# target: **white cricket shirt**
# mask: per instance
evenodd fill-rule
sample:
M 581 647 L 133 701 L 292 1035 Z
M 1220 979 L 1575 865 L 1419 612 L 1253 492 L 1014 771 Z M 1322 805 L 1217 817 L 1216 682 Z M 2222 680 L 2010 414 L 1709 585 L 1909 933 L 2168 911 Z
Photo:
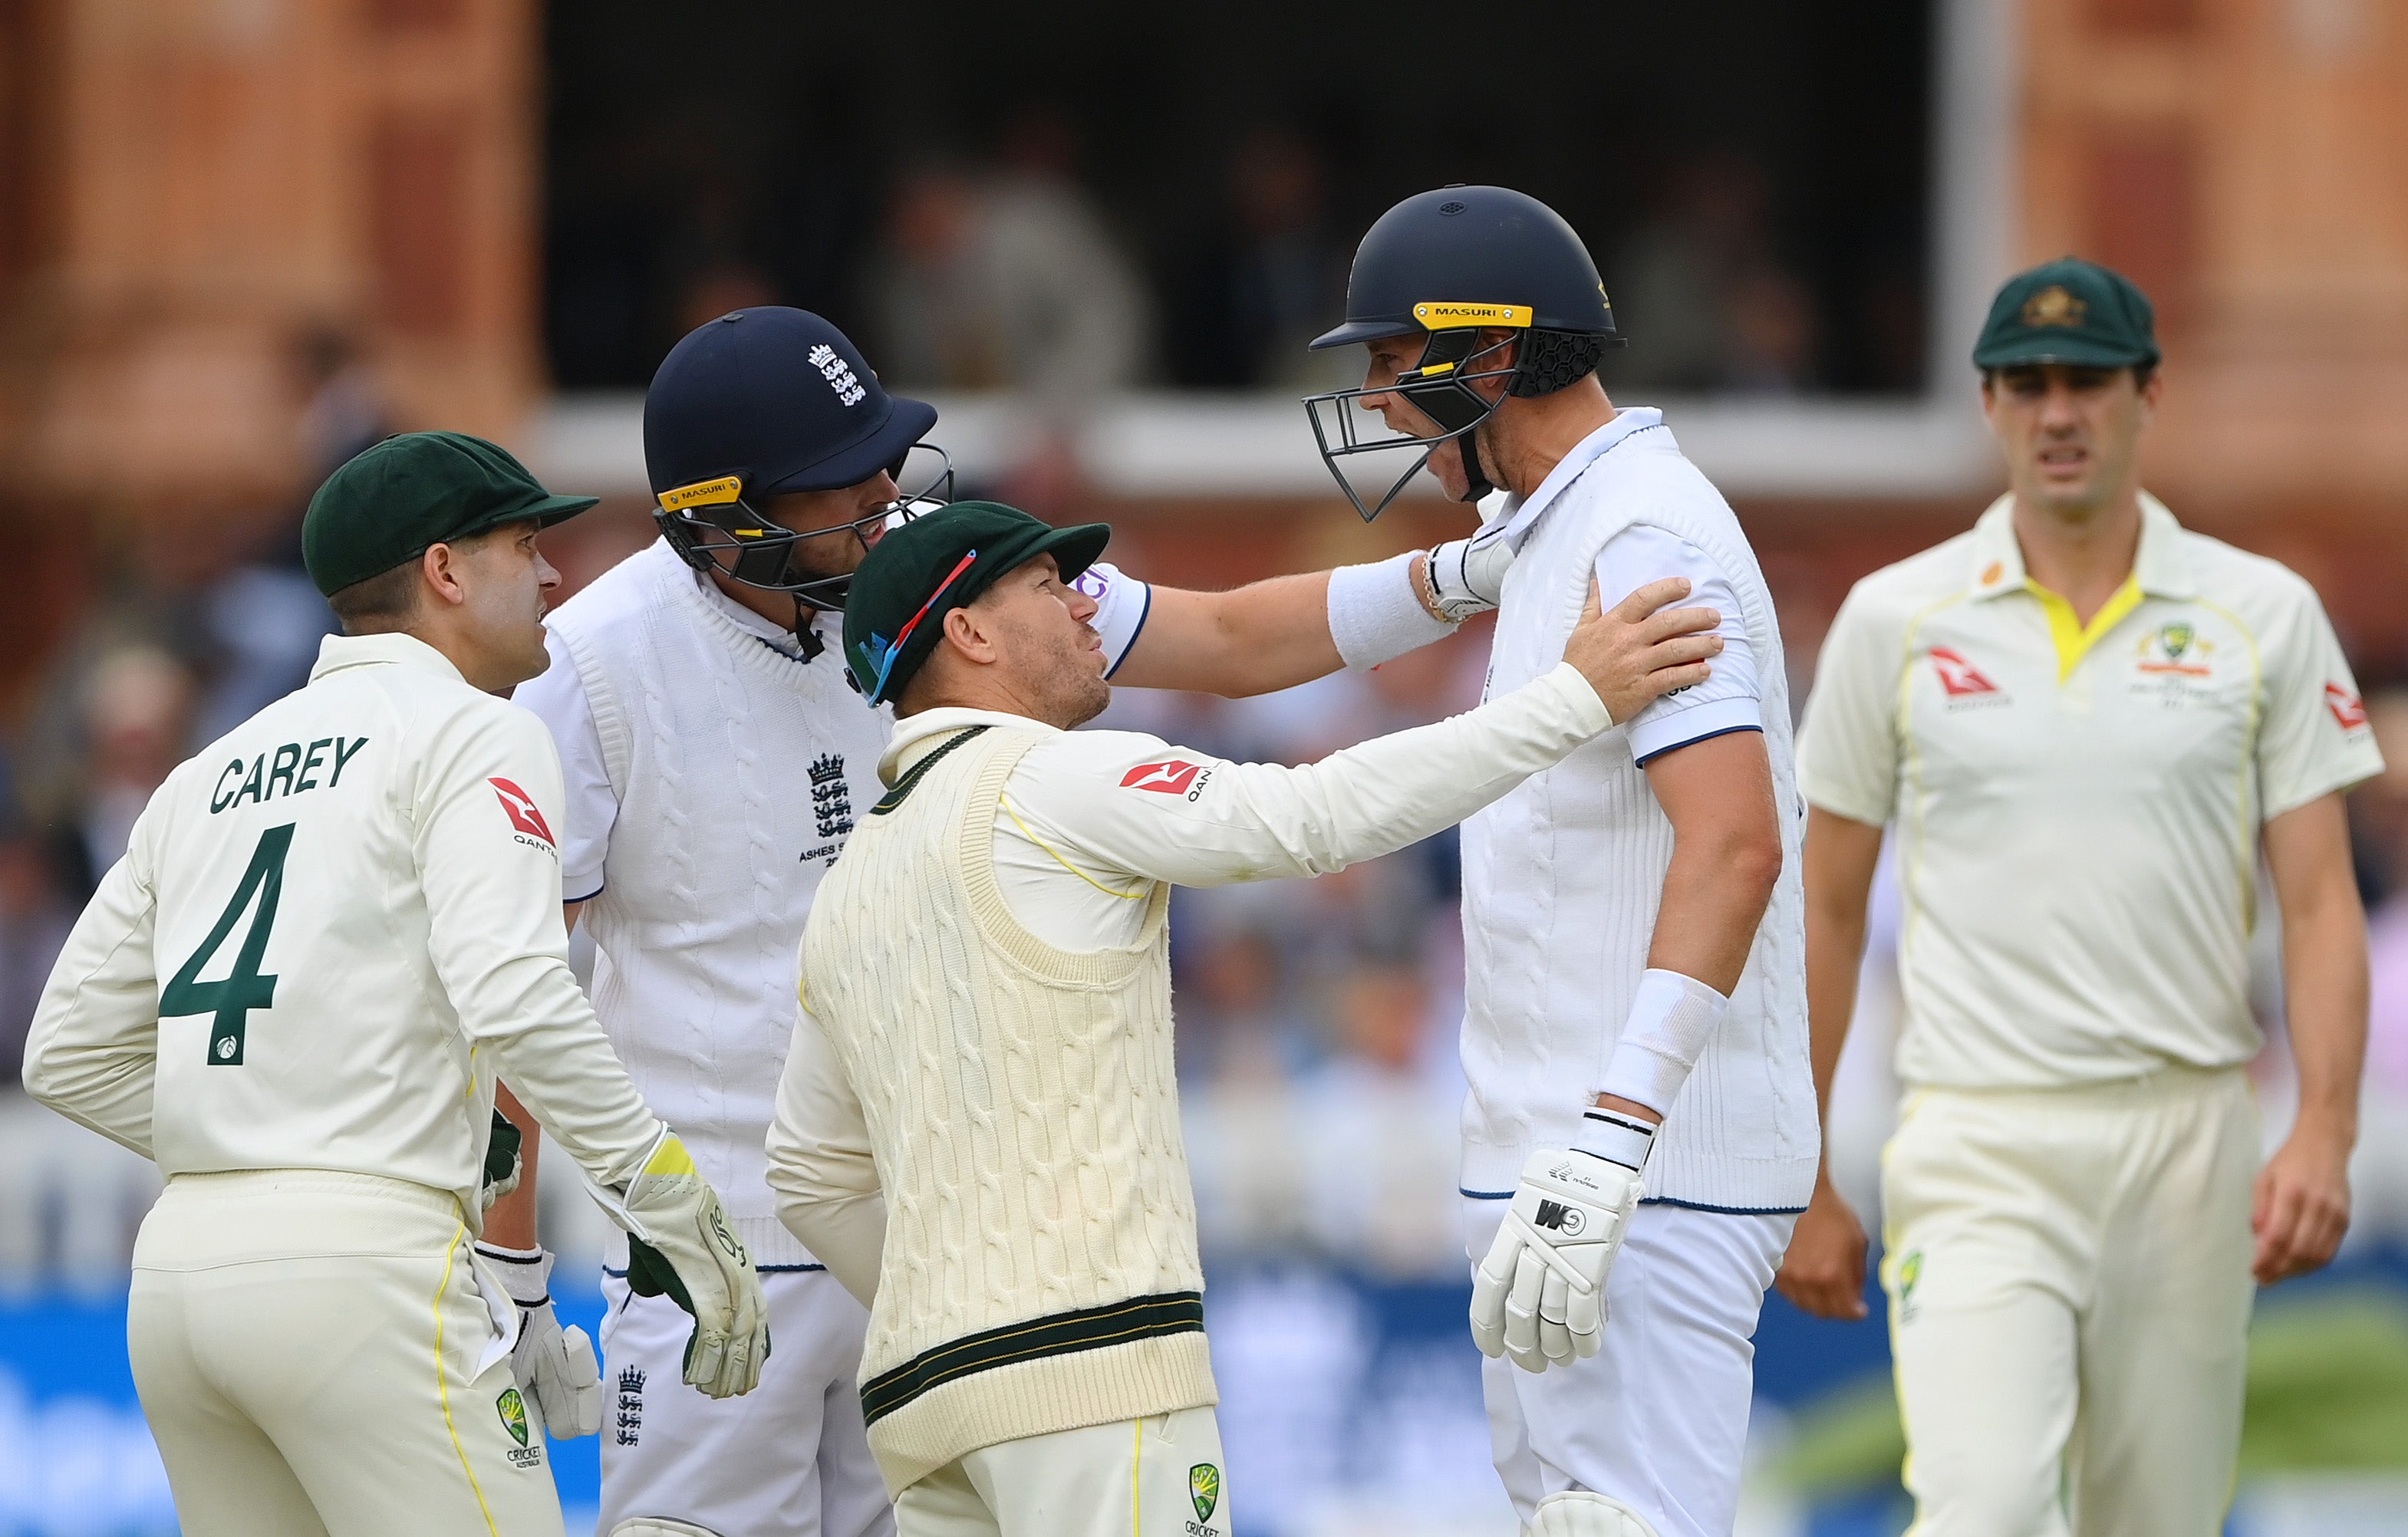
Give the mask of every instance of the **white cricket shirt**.
M 2261 1043 L 2245 997 L 2258 846 L 2263 822 L 2383 770 L 2352 676 L 2314 590 L 2281 564 L 2183 529 L 2162 505 L 2146 496 L 2133 576 L 2086 629 L 2064 601 L 2028 580 L 2005 496 L 1969 533 L 1861 580 L 1840 611 L 1826 641 L 1802 733 L 1801 785 L 1811 804 L 1867 825 L 1898 824 L 1903 909 L 1899 962 L 1905 1007 L 1898 1072 L 1909 1085 L 1975 1089 L 2052 1087 L 2134 1077 L 2169 1063 L 2213 1069 L 2248 1061 Z
M 326 638 L 310 681 L 180 764 L 155 793 L 58 959 L 34 1024 L 24 1081 L 44 1103 L 156 1160 L 165 1174 L 306 1168 L 379 1175 L 452 1191 L 473 1231 L 497 1074 L 598 1184 L 624 1188 L 663 1130 L 621 1069 L 566 962 L 553 825 L 562 805 L 556 761 L 542 724 L 526 712 L 472 688 L 439 652 L 405 634 Z
M 1655 796 L 1643 761 L 1717 733 L 1761 731 L 1781 818 L 1784 865 L 1729 1004 L 1666 1117 L 1645 1173 L 1649 1199 L 1727 1212 L 1799 1211 L 1811 1195 L 1819 1150 L 1806 1034 L 1799 832 L 1782 643 L 1770 593 L 1737 518 L 1712 484 L 1684 457 L 1657 410 L 1627 407 L 1574 447 L 1526 499 L 1509 499 L 1499 513 L 1518 552 L 1505 581 L 1491 651 L 1489 691 L 1502 693 L 1558 664 L 1595 578 L 1608 605 L 1656 576 L 1689 576 L 1693 598 L 1719 608 L 1726 645 L 1707 682 L 1662 699 L 1465 820 L 1463 833 L 1466 1004 L 1462 1048 L 1467 1081 L 1461 1188 L 1476 1198 L 1510 1199 L 1530 1151 L 1571 1146 L 1624 1028 L 1644 971 L 1674 847 L 1674 829 Z

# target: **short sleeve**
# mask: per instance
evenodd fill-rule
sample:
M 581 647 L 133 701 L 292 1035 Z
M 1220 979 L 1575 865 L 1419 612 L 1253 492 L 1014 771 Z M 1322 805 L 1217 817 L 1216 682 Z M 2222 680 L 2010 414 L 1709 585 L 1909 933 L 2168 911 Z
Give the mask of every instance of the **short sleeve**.
M 1688 578 L 1693 590 L 1682 605 L 1714 607 L 1723 617 L 1717 630 L 1725 649 L 1712 661 L 1712 676 L 1704 682 L 1661 697 L 1641 709 L 1627 724 L 1627 740 L 1634 758 L 1641 764 L 1674 748 L 1729 732 L 1762 729 L 1761 683 L 1735 586 L 1722 567 L 1697 546 L 1669 531 L 1649 524 L 1633 524 L 1609 540 L 1598 557 L 1596 570 L 1602 602 L 1610 606 L 1646 583 L 1673 576 Z
M 547 635 L 550 667 L 542 674 L 517 686 L 511 700 L 544 720 L 559 756 L 565 799 L 559 831 L 564 900 L 578 904 L 599 894 L 606 882 L 605 868 L 620 800 L 609 780 L 598 730 L 582 679 L 557 635 Z
M 2261 638 L 2267 702 L 2256 749 L 2264 819 L 2270 820 L 2329 793 L 2381 775 L 2385 765 L 2355 680 L 2328 618 L 2315 593 L 2300 581 L 2280 622 Z
M 1895 798 L 1899 751 L 1896 709 L 1903 635 L 1880 619 L 1859 585 L 1839 610 L 1825 639 L 1799 738 L 1799 771 L 1801 793 L 1811 805 L 1866 825 L 1882 826 L 1889 820 Z
M 1091 622 L 1101 638 L 1108 661 L 1107 678 L 1119 668 L 1141 633 L 1150 612 L 1152 593 L 1150 585 L 1126 575 L 1110 563 L 1098 562 L 1092 564 L 1070 584 L 1096 603 L 1097 610 Z

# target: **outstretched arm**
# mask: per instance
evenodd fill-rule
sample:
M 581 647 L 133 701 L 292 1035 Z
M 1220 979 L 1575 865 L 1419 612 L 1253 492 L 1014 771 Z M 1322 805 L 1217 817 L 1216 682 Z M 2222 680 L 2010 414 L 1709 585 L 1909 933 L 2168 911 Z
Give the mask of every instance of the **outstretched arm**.
M 1328 571 L 1276 577 L 1218 593 L 1154 586 L 1145 627 L 1112 676 L 1115 685 L 1190 690 L 1242 697 L 1296 686 L 1338 670 L 1344 663 L 1330 633 L 1327 613 Z
M 1079 584 L 1109 610 L 1096 620 L 1111 646 L 1121 633 L 1113 680 L 1122 685 L 1193 690 L 1239 697 L 1296 686 L 1346 666 L 1365 670 L 1451 634 L 1465 619 L 1496 606 L 1512 550 L 1492 532 L 1374 562 L 1270 579 L 1220 592 L 1147 587 L 1107 566 Z
M 1669 690 L 1703 681 L 1719 639 L 1691 633 L 1713 622 L 1712 611 L 1655 609 L 1686 593 L 1684 581 L 1652 583 L 1603 616 L 1595 604 L 1567 647 L 1568 663 L 1523 688 L 1455 719 L 1375 739 L 1303 767 L 1228 762 L 1135 733 L 1065 733 L 1038 745 L 1012 775 L 1003 803 L 1026 837 L 1085 878 L 1120 888 L 1130 877 L 1196 886 L 1323 874 L 1402 847 L 1462 819 Z

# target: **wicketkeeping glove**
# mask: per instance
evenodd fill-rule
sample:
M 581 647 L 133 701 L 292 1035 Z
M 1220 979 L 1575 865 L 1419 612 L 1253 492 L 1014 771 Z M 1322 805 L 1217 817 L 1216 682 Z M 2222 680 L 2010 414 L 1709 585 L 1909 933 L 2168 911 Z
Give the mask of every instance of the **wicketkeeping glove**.
M 1507 1356 L 1517 1367 L 1533 1372 L 1598 1354 L 1606 1316 L 1605 1281 L 1633 1210 L 1645 1193 L 1641 1174 L 1654 1129 L 1607 1111 L 1588 1111 L 1583 1134 L 1612 1156 L 1577 1149 L 1536 1152 L 1530 1157 L 1496 1240 L 1476 1272 L 1469 1319 L 1476 1345 L 1488 1357 Z
M 1514 558 L 1514 551 L 1502 536 L 1504 525 L 1502 519 L 1464 539 L 1446 541 L 1427 552 L 1428 580 L 1439 614 L 1455 624 L 1499 605 L 1503 579 Z
M 512 1353 L 512 1374 L 523 1397 L 537 1407 L 547 1433 L 556 1441 L 598 1433 L 606 1413 L 597 1356 L 589 1336 L 580 1327 L 560 1327 L 547 1286 L 554 1256 L 542 1248 L 517 1250 L 480 1242 L 475 1250 L 499 1274 L 520 1313 L 520 1332 Z
M 499 1110 L 495 1110 L 484 1161 L 480 1194 L 482 1210 L 489 1210 L 501 1199 L 514 1192 L 520 1183 L 523 1171 L 523 1133 Z
M 639 1295 L 667 1295 L 695 1319 L 685 1355 L 683 1380 L 716 1400 L 740 1395 L 756 1387 L 769 1346 L 766 1302 L 759 1279 L 719 1200 L 674 1133 L 665 1132 L 623 1198 L 630 1242 L 629 1288 Z

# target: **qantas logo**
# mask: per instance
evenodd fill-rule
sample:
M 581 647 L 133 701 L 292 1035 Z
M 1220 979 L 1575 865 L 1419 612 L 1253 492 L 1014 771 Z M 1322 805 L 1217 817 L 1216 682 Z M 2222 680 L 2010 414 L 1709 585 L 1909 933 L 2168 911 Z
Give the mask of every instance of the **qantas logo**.
M 1184 796 L 1195 787 L 1201 765 L 1178 760 L 1168 760 L 1136 765 L 1126 772 L 1120 783 L 1122 788 Z
M 519 833 L 541 840 L 548 847 L 556 842 L 547 822 L 530 795 L 515 783 L 505 778 L 492 777 L 488 781 L 495 790 L 498 798 L 512 826 Z
M 2369 717 L 2359 695 L 2335 682 L 2328 682 L 2324 687 L 2324 697 L 2327 706 L 2344 732 L 2355 731 L 2369 725 Z
M 1998 693 L 1998 688 L 1971 662 L 1955 650 L 1944 648 L 1934 648 L 1929 653 L 1943 690 L 1949 697 Z

